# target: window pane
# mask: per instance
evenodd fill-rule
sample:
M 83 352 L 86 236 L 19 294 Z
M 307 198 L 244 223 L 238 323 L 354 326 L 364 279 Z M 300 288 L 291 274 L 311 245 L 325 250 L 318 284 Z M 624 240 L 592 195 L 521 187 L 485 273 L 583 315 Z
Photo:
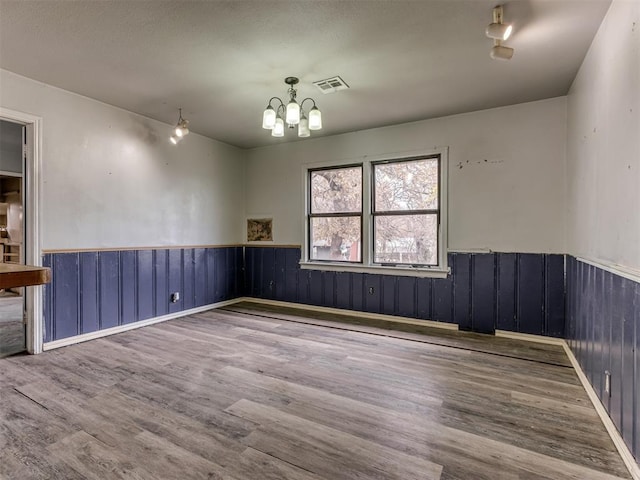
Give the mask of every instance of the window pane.
M 362 209 L 362 167 L 353 167 L 341 168 L 326 170 L 319 170 L 311 171 L 311 214 L 332 213 L 360 213 Z
M 438 237 L 437 215 L 433 214 L 425 215 L 378 215 L 374 217 L 374 230 L 375 240 L 374 263 L 437 265 L 438 261 L 437 247 Z
M 357 262 L 361 261 L 361 216 L 350 216 L 348 217 L 317 217 L 309 219 L 311 228 L 310 235 L 311 242 L 310 255 L 310 259 L 317 260 L 348 261 Z
M 375 199 L 375 211 L 431 210 L 438 209 L 438 158 L 432 158 L 374 165 Z

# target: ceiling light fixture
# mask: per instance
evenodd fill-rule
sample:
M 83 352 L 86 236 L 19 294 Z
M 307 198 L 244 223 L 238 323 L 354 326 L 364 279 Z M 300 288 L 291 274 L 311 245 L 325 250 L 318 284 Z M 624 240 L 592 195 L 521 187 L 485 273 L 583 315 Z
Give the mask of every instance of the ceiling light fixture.
M 180 107 L 179 112 L 179 119 L 173 132 L 170 138 L 170 142 L 175 145 L 179 143 L 185 136 L 189 134 L 189 121 L 182 118 L 181 109 Z
M 490 57 L 493 59 L 499 59 L 508 60 L 512 58 L 515 49 L 502 45 L 502 42 L 507 40 L 510 36 L 513 30 L 512 25 L 503 23 L 503 6 L 498 6 L 493 9 L 493 20 L 491 24 L 487 26 L 485 32 L 486 36 L 494 40 L 494 45 L 490 52 Z
M 298 77 L 287 77 L 284 81 L 289 87 L 288 91 L 289 99 L 287 105 L 278 97 L 272 97 L 269 101 L 267 106 L 263 114 L 262 128 L 270 130 L 273 137 L 283 137 L 285 124 L 291 129 L 298 125 L 298 137 L 310 137 L 310 130 L 318 130 L 322 129 L 322 118 L 320 110 L 317 107 L 315 101 L 311 97 L 306 98 L 299 103 L 296 100 L 297 92 L 294 86 L 299 83 Z M 305 112 L 303 106 L 306 101 L 313 101 L 313 105 L 309 111 Z M 271 104 L 276 103 L 276 108 Z
M 512 25 L 503 23 L 503 6 L 498 6 L 493 9 L 493 22 L 487 27 L 485 32 L 487 37 L 494 39 L 505 41 L 508 39 L 512 32 Z

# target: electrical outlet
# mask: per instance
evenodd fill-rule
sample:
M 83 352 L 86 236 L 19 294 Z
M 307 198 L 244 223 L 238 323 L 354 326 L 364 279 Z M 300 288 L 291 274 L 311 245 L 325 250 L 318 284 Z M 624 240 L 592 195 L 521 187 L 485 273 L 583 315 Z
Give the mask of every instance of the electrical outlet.
M 179 292 L 173 292 L 170 297 L 171 303 L 176 303 L 180 300 L 180 296 Z
M 605 393 L 609 396 L 611 396 L 611 375 L 609 371 L 606 371 L 604 372 L 605 376 Z

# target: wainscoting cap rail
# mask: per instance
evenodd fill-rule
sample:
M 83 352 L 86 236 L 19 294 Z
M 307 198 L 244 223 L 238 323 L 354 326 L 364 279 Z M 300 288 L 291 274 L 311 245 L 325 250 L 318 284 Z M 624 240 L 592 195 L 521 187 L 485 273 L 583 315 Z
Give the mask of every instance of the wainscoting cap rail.
M 165 250 L 186 249 L 209 248 L 219 248 L 242 247 L 246 245 L 238 243 L 240 244 L 227 244 L 205 245 L 177 245 L 155 246 L 147 246 L 115 247 L 106 247 L 84 248 L 62 249 L 43 249 L 42 254 L 74 253 L 93 252 L 133 251 L 144 250 Z
M 574 257 L 579 261 L 583 263 L 597 267 L 614 274 L 636 282 L 640 284 L 640 270 L 634 268 L 599 260 L 588 259 L 583 257 Z

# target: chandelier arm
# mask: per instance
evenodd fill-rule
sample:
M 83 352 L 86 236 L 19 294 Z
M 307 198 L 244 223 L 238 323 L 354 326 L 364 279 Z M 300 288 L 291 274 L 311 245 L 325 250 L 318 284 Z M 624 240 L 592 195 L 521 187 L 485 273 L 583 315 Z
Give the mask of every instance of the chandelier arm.
M 315 100 L 310 97 L 308 97 L 306 98 L 300 102 L 300 108 L 302 109 L 304 102 L 307 102 L 305 101 L 309 100 L 313 102 L 313 106 L 316 107 L 316 105 Z
M 271 106 L 272 101 L 277 100 L 280 104 L 281 105 L 277 107 L 280 108 L 280 106 L 284 106 L 284 104 L 282 100 L 279 97 L 275 96 L 271 98 L 268 103 L 268 106 Z

